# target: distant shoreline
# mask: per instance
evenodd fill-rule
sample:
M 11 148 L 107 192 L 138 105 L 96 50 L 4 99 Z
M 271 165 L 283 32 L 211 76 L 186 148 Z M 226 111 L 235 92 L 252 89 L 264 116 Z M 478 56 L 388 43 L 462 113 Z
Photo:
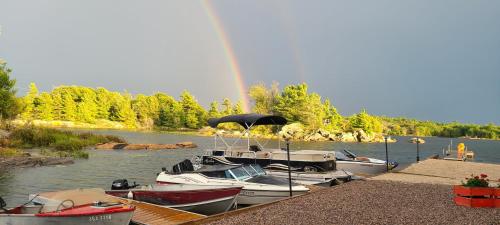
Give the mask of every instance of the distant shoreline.
M 52 128 L 83 130 L 117 130 L 121 131 L 144 132 L 160 132 L 172 134 L 189 135 L 207 137 L 213 136 L 213 134 L 205 134 L 196 129 L 181 128 L 177 129 L 159 127 L 149 128 L 133 128 L 127 127 L 118 122 L 110 121 L 101 121 L 101 123 L 92 124 L 88 123 L 68 121 L 52 121 L 38 120 L 26 121 L 17 119 L 10 122 L 15 125 L 24 125 L 28 123 L 36 126 Z M 426 138 L 430 137 L 453 138 L 471 140 L 477 140 L 500 141 L 500 139 L 494 139 L 470 137 L 463 136 L 459 137 L 426 136 L 406 135 L 383 135 L 389 137 L 393 137 L 395 136 L 412 138 L 413 137 Z M 228 131 L 229 134 L 222 135 L 226 137 L 239 137 L 239 135 L 230 134 L 231 131 Z M 277 139 L 277 137 L 260 136 L 257 138 L 268 139 Z M 332 142 L 357 143 L 357 141 L 331 141 Z M 298 141 L 314 142 L 315 141 L 301 140 L 299 139 Z M 382 143 L 380 142 L 363 142 L 366 143 Z M 396 140 L 399 141 L 409 141 L 407 140 Z M 328 141 L 330 140 L 320 140 L 323 141 Z

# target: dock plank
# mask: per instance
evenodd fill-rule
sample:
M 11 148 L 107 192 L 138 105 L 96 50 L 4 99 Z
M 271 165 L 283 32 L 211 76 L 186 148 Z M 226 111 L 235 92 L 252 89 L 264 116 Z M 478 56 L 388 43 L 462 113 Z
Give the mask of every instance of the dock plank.
M 198 220 L 206 217 L 206 216 L 194 213 L 156 205 L 148 203 L 133 200 L 129 199 L 125 199 L 116 197 L 111 197 L 121 202 L 130 204 L 135 206 L 136 208 L 133 216 L 132 221 L 139 224 L 154 225 L 158 224 L 165 225 L 173 225 L 186 223 L 194 220 Z

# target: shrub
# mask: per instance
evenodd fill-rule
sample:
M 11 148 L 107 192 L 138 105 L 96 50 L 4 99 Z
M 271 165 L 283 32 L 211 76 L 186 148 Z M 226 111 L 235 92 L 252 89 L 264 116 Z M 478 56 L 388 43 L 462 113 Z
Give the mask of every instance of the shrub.
M 462 181 L 462 185 L 468 187 L 488 187 L 489 185 L 489 179 L 487 179 L 487 175 L 485 174 L 480 174 L 480 176 L 474 176 L 472 173 L 470 178 L 466 178 L 466 182 L 464 184 Z

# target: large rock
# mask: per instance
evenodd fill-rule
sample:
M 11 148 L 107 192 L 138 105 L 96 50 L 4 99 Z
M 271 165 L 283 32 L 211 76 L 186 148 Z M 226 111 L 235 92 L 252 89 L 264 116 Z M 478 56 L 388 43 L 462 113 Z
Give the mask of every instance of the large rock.
M 294 123 L 287 125 L 283 126 L 280 132 L 279 131 L 279 135 L 285 139 L 290 139 L 299 140 L 303 138 L 304 138 L 304 128 L 302 124 L 298 123 Z
M 312 134 L 305 137 L 304 140 L 307 141 L 323 141 L 328 140 L 321 134 L 316 132 Z
M 181 148 L 196 148 L 198 147 L 195 143 L 191 142 L 182 142 L 178 143 L 175 145 Z
M 122 149 L 128 144 L 124 143 L 108 142 L 110 143 L 105 143 L 96 145 L 95 148 L 95 149 L 104 150 L 121 149 Z
M 198 146 L 192 142 L 182 142 L 175 144 L 134 144 L 116 143 L 112 142 L 110 143 L 100 144 L 95 147 L 96 149 L 105 150 L 121 149 L 126 150 L 161 150 L 168 149 L 189 148 L 195 148 Z
M 354 133 L 348 132 L 342 132 L 344 133 L 340 133 L 336 138 L 337 141 L 344 142 L 357 142 L 357 140 L 353 134 Z
M 357 129 L 355 130 L 354 130 L 353 134 L 356 139 L 358 142 L 362 142 L 366 143 L 371 141 L 371 137 L 363 130 L 361 129 Z

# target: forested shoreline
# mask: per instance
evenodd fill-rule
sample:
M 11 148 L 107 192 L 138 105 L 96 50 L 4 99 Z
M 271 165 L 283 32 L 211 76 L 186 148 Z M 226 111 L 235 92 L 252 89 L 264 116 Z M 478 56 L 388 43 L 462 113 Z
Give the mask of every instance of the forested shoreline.
M 0 66 L 0 71 L 2 86 L 1 100 L 4 104 L 1 110 L 2 120 L 10 120 L 15 119 L 24 123 L 32 121 L 47 121 L 46 125 L 51 125 L 50 121 L 69 122 L 94 125 L 98 128 L 100 124 L 121 124 L 120 128 L 142 129 L 183 130 L 195 131 L 207 126 L 208 118 L 218 117 L 243 113 L 241 101 L 233 103 L 229 98 L 211 102 L 207 110 L 200 105 L 194 96 L 186 90 L 177 98 L 165 93 L 160 92 L 150 95 L 139 94 L 135 95 L 125 92 L 110 91 L 102 87 L 94 88 L 79 86 L 59 86 L 48 92 L 39 92 L 35 83 L 31 83 L 28 92 L 22 97 L 16 97 L 15 86 L 15 80 L 10 78 L 11 71 L 4 62 Z M 252 112 L 266 114 L 274 114 L 284 116 L 290 123 L 301 127 L 305 133 L 312 133 L 320 131 L 326 131 L 333 134 L 340 134 L 344 132 L 355 132 L 361 130 L 367 134 L 411 136 L 469 137 L 493 139 L 500 139 L 500 126 L 491 123 L 486 125 L 462 124 L 457 122 L 443 123 L 405 118 L 401 117 L 395 118 L 371 115 L 365 109 L 361 109 L 359 113 L 347 116 L 340 114 L 328 98 L 324 98 L 318 94 L 308 91 L 308 84 L 287 85 L 281 90 L 276 82 L 271 85 L 259 84 L 251 86 L 248 91 L 252 106 Z M 267 134 L 272 132 L 271 128 L 260 127 L 255 129 L 254 133 Z M 233 124 L 224 124 L 221 128 L 227 130 L 237 130 L 241 128 Z

